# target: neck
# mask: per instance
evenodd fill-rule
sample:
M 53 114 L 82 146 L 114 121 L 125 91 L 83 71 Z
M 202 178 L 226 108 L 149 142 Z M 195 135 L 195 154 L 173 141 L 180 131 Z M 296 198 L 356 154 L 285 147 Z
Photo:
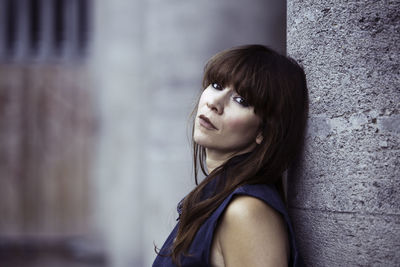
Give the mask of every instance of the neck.
M 251 151 L 251 150 L 252 149 L 243 151 L 235 152 L 231 152 L 221 153 L 221 152 L 209 149 L 206 148 L 206 164 L 208 172 L 209 173 L 210 173 L 215 169 L 222 165 L 230 159 L 235 156 L 239 155 L 244 154 Z
M 229 155 L 223 155 L 215 153 L 207 149 L 206 150 L 206 164 L 208 171 L 208 173 L 210 173 L 215 169 L 220 166 L 224 163 L 230 158 Z

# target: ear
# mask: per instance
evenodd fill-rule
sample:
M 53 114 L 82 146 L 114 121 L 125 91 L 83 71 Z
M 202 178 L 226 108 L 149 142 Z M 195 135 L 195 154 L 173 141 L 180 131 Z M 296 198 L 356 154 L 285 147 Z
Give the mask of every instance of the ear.
M 255 142 L 256 140 L 256 142 L 259 146 L 263 140 L 263 136 L 261 131 L 260 131 L 257 136 Z

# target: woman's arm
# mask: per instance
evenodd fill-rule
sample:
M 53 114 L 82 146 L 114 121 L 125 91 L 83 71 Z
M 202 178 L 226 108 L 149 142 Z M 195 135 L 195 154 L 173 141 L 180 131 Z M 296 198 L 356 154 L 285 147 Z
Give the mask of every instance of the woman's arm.
M 238 196 L 229 204 L 220 221 L 215 234 L 212 249 L 212 261 L 219 258 L 219 266 L 233 267 L 240 266 L 252 267 L 261 266 L 288 266 L 289 248 L 288 236 L 285 223 L 280 214 L 261 200 L 248 196 Z

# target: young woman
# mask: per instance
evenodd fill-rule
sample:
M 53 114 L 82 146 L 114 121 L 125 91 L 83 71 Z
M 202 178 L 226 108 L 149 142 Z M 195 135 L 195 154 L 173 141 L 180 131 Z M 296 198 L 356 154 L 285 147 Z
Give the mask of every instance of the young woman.
M 225 50 L 212 57 L 206 65 L 203 80 L 203 91 L 197 105 L 197 112 L 194 118 L 193 133 L 195 177 L 197 186 L 178 204 L 178 223 L 159 252 L 153 266 L 301 266 L 292 228 L 285 206 L 285 197 L 283 192 L 282 175 L 294 159 L 301 148 L 308 111 L 308 96 L 304 71 L 295 61 L 261 45 L 248 45 Z M 207 176 L 199 185 L 197 181 L 198 165 Z

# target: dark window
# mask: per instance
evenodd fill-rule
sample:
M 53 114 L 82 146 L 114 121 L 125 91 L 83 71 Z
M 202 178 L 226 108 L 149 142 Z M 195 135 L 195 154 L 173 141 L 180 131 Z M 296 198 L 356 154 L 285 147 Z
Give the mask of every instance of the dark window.
M 15 48 L 16 40 L 16 27 L 17 23 L 16 16 L 17 18 L 16 2 L 12 0 L 8 0 L 4 3 L 7 7 L 3 9 L 7 12 L 5 12 L 5 35 L 5 51 L 8 53 L 13 54 L 13 49 Z
M 60 52 L 61 48 L 62 50 L 62 45 L 65 40 L 64 37 L 65 35 L 66 25 L 64 24 L 65 18 L 64 19 L 65 14 L 64 1 L 62 0 L 54 0 L 53 15 L 54 26 L 53 31 L 54 29 L 53 36 L 54 48 L 56 52 Z
M 89 4 L 87 0 L 85 1 L 78 1 L 79 4 L 78 9 L 78 28 L 79 26 L 78 35 L 78 49 L 81 53 L 85 53 L 86 51 L 89 33 L 89 15 L 88 17 L 89 9 Z
M 39 0 L 31 0 L 30 13 L 29 12 L 30 21 L 30 25 L 29 31 L 30 35 L 29 42 L 29 49 L 30 47 L 32 53 L 36 53 L 38 49 L 40 28 L 40 21 L 41 13 Z
M 5 61 L 34 60 L 32 61 L 67 60 L 81 59 L 86 53 L 90 35 L 90 20 L 91 0 L 0 0 L 0 60 Z

